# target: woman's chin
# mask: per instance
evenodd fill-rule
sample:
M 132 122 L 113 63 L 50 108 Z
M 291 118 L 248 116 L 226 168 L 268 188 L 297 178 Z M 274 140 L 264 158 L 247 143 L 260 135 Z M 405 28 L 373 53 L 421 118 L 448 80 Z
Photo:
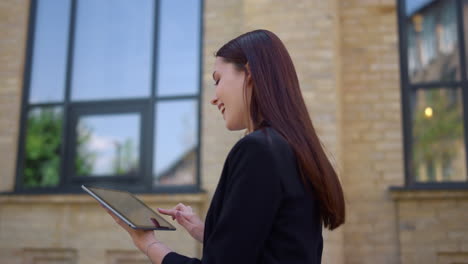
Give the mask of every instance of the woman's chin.
M 237 131 L 241 130 L 246 129 L 246 127 L 242 125 L 232 124 L 230 122 L 226 121 L 225 124 L 226 122 L 226 128 L 230 131 Z

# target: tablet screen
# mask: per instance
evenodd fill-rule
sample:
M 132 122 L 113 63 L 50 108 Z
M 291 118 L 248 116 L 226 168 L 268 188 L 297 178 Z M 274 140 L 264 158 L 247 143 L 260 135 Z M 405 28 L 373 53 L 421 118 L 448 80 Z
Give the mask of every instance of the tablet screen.
M 93 187 L 86 186 L 86 188 L 92 192 L 115 210 L 138 228 L 157 229 L 175 230 L 174 226 L 173 226 L 163 218 L 130 193 L 122 191 Z

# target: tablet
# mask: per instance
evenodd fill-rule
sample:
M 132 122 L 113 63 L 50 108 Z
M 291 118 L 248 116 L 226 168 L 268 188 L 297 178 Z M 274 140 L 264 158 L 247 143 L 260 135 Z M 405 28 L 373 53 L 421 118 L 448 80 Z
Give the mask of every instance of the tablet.
M 84 190 L 104 206 L 113 212 L 114 214 L 131 227 L 135 229 L 152 230 L 176 230 L 176 228 L 132 194 L 128 192 L 116 190 L 82 185 L 82 189 Z

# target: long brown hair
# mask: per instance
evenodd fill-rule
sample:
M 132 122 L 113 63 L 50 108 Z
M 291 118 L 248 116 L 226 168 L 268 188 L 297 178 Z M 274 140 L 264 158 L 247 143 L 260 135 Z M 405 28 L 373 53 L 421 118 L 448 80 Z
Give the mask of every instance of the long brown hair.
M 251 131 L 259 128 L 262 121 L 266 120 L 270 126 L 276 129 L 290 144 L 297 157 L 302 180 L 313 188 L 314 194 L 319 201 L 321 218 L 325 227 L 332 230 L 344 223 L 345 219 L 345 205 L 343 192 L 338 176 L 323 149 L 320 141 L 316 133 L 304 102 L 295 68 L 287 50 L 279 38 L 271 32 L 266 30 L 256 30 L 241 35 L 222 46 L 214 55 L 229 63 L 233 63 L 237 69 L 247 73 L 247 63 L 250 73 L 253 86 L 250 99 L 249 112 L 254 127 Z

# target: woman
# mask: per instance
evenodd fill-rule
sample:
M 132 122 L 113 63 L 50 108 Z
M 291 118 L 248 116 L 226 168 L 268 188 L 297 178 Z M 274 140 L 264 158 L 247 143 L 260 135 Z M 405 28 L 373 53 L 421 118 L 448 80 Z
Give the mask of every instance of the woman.
M 342 189 L 336 173 L 326 156 L 317 137 L 301 94 L 297 76 L 289 54 L 279 38 L 271 32 L 264 30 L 256 30 L 237 37 L 220 48 L 216 55 L 213 77 L 216 88 L 215 96 L 211 101 L 220 111 L 229 130 L 246 129 L 246 135 L 235 144 L 228 155 L 219 182 L 204 223 L 195 215 L 190 207 L 180 204 L 172 209 L 158 209 L 160 213 L 169 215 L 187 230 L 193 238 L 203 243 L 203 260 L 186 257 L 173 252 L 156 238 L 153 231 L 133 230 L 109 212 L 120 225 L 129 233 L 137 247 L 155 263 L 172 264 L 207 263 L 211 264 L 250 263 L 320 263 L 323 247 L 322 226 L 332 230 L 345 222 L 345 207 Z

